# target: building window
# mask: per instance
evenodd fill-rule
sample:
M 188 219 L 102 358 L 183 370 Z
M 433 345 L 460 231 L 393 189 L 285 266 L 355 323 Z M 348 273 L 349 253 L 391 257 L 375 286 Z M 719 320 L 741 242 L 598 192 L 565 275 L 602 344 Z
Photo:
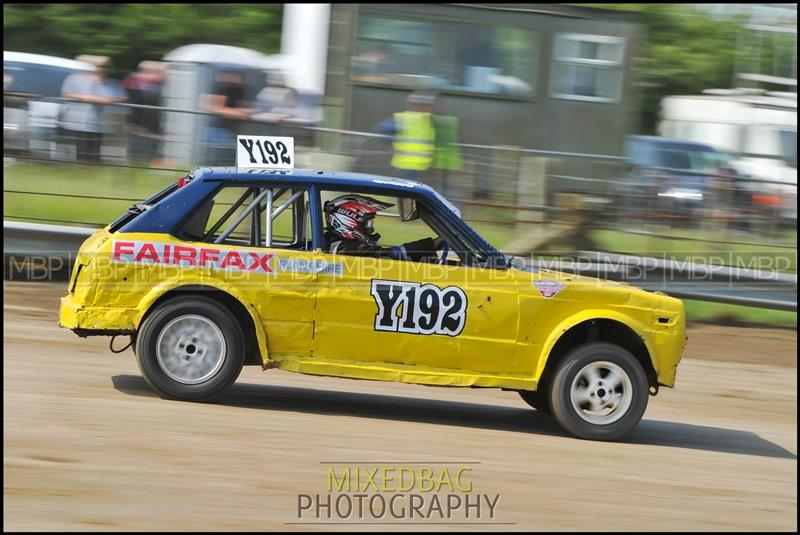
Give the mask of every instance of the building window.
M 357 82 L 379 83 L 415 89 L 453 90 L 489 94 L 527 96 L 533 93 L 536 59 L 535 32 L 517 28 L 435 20 L 418 20 L 365 16 L 360 18 L 355 54 L 351 61 L 353 80 Z
M 582 34 L 558 34 L 555 38 L 552 84 L 552 93 L 553 97 L 602 102 L 613 102 L 619 100 L 622 91 L 624 44 L 624 38 Z

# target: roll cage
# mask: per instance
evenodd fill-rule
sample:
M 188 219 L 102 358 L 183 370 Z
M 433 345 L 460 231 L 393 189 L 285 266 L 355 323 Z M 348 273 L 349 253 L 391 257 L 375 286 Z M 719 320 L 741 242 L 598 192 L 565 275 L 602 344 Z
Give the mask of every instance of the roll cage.
M 422 184 L 396 179 L 351 173 L 330 173 L 318 171 L 269 171 L 241 173 L 225 169 L 196 169 L 183 178 L 182 186 L 169 186 L 140 205 L 136 205 L 111 225 L 111 231 L 168 233 L 180 239 L 213 243 L 226 243 L 237 224 L 250 217 L 250 239 L 238 245 L 273 247 L 271 228 L 272 221 L 292 205 L 294 241 L 280 246 L 307 250 L 324 248 L 324 226 L 320 196 L 320 190 L 414 198 L 420 208 L 420 218 L 434 231 L 448 241 L 451 250 L 457 254 L 464 266 L 507 269 L 511 263 L 502 253 L 488 243 L 460 218 L 453 206 L 432 189 Z M 212 228 L 205 228 L 211 208 L 209 203 L 220 190 L 229 186 L 246 188 Z M 233 219 L 234 212 L 244 204 L 245 208 Z M 272 214 L 263 221 L 261 215 Z

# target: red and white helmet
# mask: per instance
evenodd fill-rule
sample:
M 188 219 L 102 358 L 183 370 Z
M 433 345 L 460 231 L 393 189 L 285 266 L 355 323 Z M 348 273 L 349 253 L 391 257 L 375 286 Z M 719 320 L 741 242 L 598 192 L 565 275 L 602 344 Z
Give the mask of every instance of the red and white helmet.
M 372 198 L 354 194 L 346 194 L 324 203 L 324 210 L 329 231 L 337 237 L 346 240 L 355 240 L 365 243 L 375 243 L 381 237 L 373 231 L 373 221 L 376 213 L 393 205 L 376 200 Z

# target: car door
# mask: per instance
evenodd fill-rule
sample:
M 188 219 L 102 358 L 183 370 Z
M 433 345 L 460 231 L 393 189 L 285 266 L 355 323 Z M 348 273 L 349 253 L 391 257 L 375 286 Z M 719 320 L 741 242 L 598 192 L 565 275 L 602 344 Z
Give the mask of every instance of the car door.
M 181 230 L 184 239 L 196 242 L 206 242 L 207 256 L 217 269 L 210 273 L 241 293 L 256 309 L 267 334 L 267 345 L 271 358 L 278 359 L 282 356 L 310 356 L 313 335 L 314 303 L 317 282 L 318 256 L 312 249 L 307 206 L 308 193 L 306 188 L 266 184 L 238 184 L 221 188 L 215 195 L 193 213 Z
M 313 347 L 314 356 L 341 361 L 379 364 L 386 363 L 447 370 L 492 373 L 505 373 L 517 365 L 516 344 L 518 325 L 518 280 L 507 270 L 491 269 L 321 253 L 320 257 L 328 264 L 338 265 L 338 270 L 319 274 Z

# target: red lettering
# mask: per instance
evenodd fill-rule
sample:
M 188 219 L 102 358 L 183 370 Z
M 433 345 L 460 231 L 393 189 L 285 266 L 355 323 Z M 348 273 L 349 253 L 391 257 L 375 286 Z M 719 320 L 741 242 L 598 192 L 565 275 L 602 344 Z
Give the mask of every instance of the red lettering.
M 195 248 L 175 245 L 173 249 L 173 264 L 180 264 L 182 259 L 188 261 L 188 265 L 194 265 L 197 263 L 195 258 L 196 252 Z
M 205 267 L 208 262 L 217 262 L 219 259 L 219 251 L 214 249 L 201 248 L 200 253 L 200 260 L 199 265 Z
M 254 261 L 248 269 L 250 272 L 260 267 L 267 273 L 273 273 L 268 263 L 273 255 L 269 253 L 264 254 L 260 255 L 254 252 L 250 252 L 249 254 Z
M 152 243 L 144 243 L 135 258 L 135 262 L 139 262 L 145 259 L 149 259 L 155 262 L 159 262 L 160 260 L 158 255 Z
M 168 244 L 164 244 L 163 258 L 165 263 L 169 263 L 170 255 L 170 247 L 172 247 Z
M 114 244 L 113 260 L 119 260 L 121 255 L 126 254 L 132 254 L 134 251 L 133 247 L 135 243 L 131 242 L 127 242 L 117 241 Z
M 229 266 L 233 266 L 237 267 L 242 270 L 244 270 L 245 266 L 238 252 L 236 251 L 229 251 L 227 255 L 222 262 L 219 267 L 223 269 Z

